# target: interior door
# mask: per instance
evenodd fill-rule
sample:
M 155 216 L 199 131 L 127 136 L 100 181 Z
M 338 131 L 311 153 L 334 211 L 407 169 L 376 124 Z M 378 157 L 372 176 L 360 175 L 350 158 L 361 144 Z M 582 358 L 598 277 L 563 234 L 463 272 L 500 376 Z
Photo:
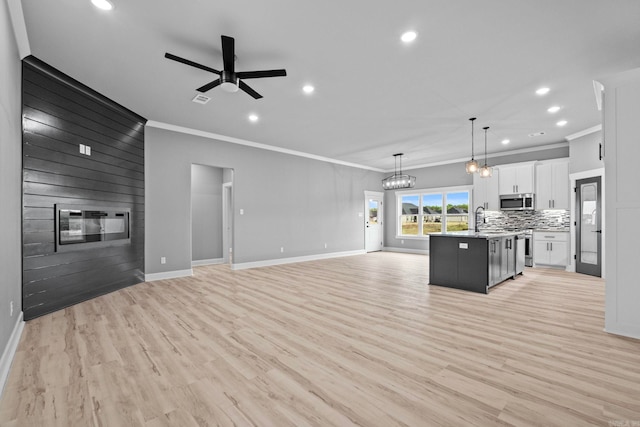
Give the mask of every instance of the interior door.
M 602 238 L 601 207 L 601 177 L 594 177 L 576 180 L 576 272 L 594 276 L 601 277 L 601 260 Z
M 365 192 L 365 199 L 366 222 L 365 235 L 365 247 L 367 252 L 381 251 L 383 247 L 383 193 Z

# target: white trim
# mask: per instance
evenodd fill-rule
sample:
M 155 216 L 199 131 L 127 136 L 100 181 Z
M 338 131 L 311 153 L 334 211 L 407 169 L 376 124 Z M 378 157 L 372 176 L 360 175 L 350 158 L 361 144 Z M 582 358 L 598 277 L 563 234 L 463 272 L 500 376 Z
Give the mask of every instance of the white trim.
M 493 158 L 525 153 L 543 151 L 552 149 L 568 147 L 570 143 L 566 142 L 561 142 L 547 145 L 531 147 L 507 151 L 488 153 L 487 156 Z M 468 161 L 468 157 L 461 158 L 417 165 L 408 167 L 404 166 L 402 170 L 405 171 L 430 167 L 439 166 L 457 163 L 462 163 Z M 395 170 L 391 169 L 389 170 L 385 170 L 382 172 L 389 173 Z M 501 165 L 494 165 L 497 167 Z
M 617 324 L 608 326 L 610 327 L 605 327 L 604 331 L 610 334 L 638 339 L 640 339 L 640 331 L 636 325 L 631 325 Z
M 397 248 L 399 247 L 385 247 L 384 246 L 383 251 L 389 252 L 404 253 L 416 254 L 425 255 L 429 255 L 429 250 L 419 249 Z
M 381 169 L 375 168 L 367 166 L 338 160 L 293 150 L 255 142 L 238 138 L 223 135 L 199 130 L 170 124 L 166 123 L 149 120 L 146 124 L 147 127 L 151 127 L 202 137 L 255 148 L 311 159 L 334 164 L 379 172 L 385 172 Z
M 569 141 L 588 135 L 602 130 L 602 125 L 597 125 L 592 127 L 576 133 L 569 135 L 564 138 L 568 141 Z
M 222 264 L 225 262 L 224 258 L 218 258 L 214 259 L 194 260 L 191 262 L 192 267 L 200 266 L 213 265 Z
M 353 251 L 349 251 L 329 253 L 304 256 L 285 258 L 260 261 L 232 264 L 231 265 L 231 270 L 240 270 L 254 268 L 265 267 L 285 264 L 303 262 L 334 258 L 349 256 L 363 255 L 367 254 L 365 250 L 355 250 Z
M 7 0 L 7 4 L 18 51 L 20 58 L 23 59 L 31 54 L 31 50 L 22 6 L 22 2 L 19 0 Z
M 21 312 L 17 318 L 17 320 L 11 335 L 0 359 L 0 397 L 1 397 L 8 378 L 11 366 L 16 353 L 22 332 L 24 328 L 23 313 Z
M 179 270 L 163 272 L 157 273 L 145 274 L 145 281 L 148 282 L 159 280 L 171 279 L 176 278 L 193 276 L 193 269 L 186 269 L 184 270 Z

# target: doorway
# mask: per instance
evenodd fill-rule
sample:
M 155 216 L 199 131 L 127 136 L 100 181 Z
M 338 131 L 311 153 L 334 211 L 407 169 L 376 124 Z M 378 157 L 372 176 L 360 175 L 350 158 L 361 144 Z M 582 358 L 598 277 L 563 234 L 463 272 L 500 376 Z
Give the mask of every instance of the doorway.
M 601 177 L 595 177 L 576 180 L 576 272 L 594 276 L 601 277 L 602 269 L 601 263 L 602 259 L 602 194 Z
M 383 248 L 383 203 L 384 193 L 378 192 L 373 192 L 365 191 L 365 248 L 367 252 L 381 251 Z

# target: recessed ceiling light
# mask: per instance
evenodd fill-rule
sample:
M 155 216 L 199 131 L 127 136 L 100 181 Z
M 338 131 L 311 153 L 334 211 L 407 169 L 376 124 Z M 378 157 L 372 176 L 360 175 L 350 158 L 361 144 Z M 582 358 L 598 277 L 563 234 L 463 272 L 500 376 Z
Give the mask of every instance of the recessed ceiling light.
M 549 110 L 546 110 L 550 113 L 555 113 L 559 111 L 560 109 L 560 107 L 558 106 L 553 106 L 547 109 Z
M 260 119 L 259 118 L 256 114 L 250 114 L 248 117 L 248 118 L 250 121 L 255 123 L 256 122 Z
M 311 94 L 315 90 L 314 86 L 310 85 L 306 85 L 301 89 L 307 94 Z
M 510 143 L 510 140 L 508 139 L 504 139 L 500 142 L 504 145 L 506 145 Z
M 114 6 L 113 5 L 109 0 L 91 0 L 92 4 L 96 7 L 103 10 L 112 10 Z
M 404 43 L 409 43 L 415 40 L 417 36 L 417 33 L 413 31 L 409 31 L 402 34 L 401 39 Z
M 546 95 L 550 90 L 550 88 L 546 87 L 542 87 L 537 90 L 536 89 L 536 94 L 541 95 Z
M 556 125 L 561 127 L 566 125 L 568 122 L 565 120 L 561 120 L 557 122 Z
M 528 134 L 529 137 L 534 137 L 541 136 L 545 134 L 545 132 L 540 131 L 542 132 L 537 132 Z

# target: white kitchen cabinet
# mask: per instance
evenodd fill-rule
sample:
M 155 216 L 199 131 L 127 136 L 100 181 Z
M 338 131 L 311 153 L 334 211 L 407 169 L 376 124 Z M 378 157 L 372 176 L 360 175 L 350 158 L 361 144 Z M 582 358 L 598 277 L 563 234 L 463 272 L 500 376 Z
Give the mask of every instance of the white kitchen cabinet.
M 499 210 L 499 169 L 494 168 L 492 177 L 483 178 L 477 173 L 473 175 L 474 182 L 473 185 L 474 207 L 482 206 L 486 210 L 490 210 L 495 211 Z
M 541 265 L 566 268 L 569 258 L 569 232 L 563 232 L 550 231 L 542 232 L 536 231 L 533 236 L 534 244 L 533 258 L 534 266 Z
M 521 163 L 508 165 L 500 165 L 499 184 L 499 194 L 503 195 L 527 193 L 534 193 L 534 182 L 535 171 L 534 166 L 536 162 L 525 162 Z
M 536 209 L 563 209 L 568 210 L 570 207 L 570 192 L 569 169 L 569 159 L 561 159 L 540 163 L 536 165 Z

